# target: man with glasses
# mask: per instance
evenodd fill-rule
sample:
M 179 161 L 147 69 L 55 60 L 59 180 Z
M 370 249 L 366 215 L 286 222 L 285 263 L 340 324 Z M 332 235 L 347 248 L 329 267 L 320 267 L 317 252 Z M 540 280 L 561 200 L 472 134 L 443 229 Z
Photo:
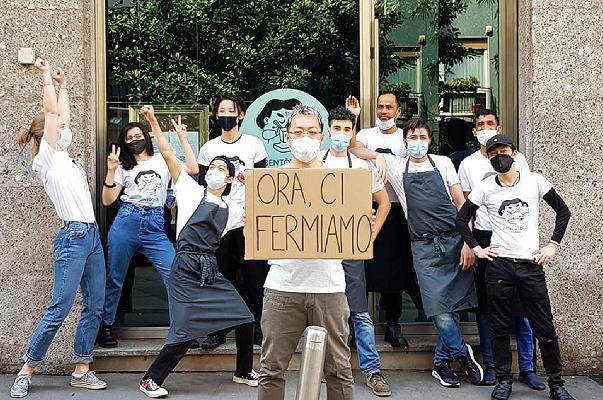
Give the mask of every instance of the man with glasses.
M 319 259 L 290 259 L 288 260 L 269 260 L 270 268 L 265 284 L 264 301 L 261 323 L 264 336 L 260 361 L 259 400 L 283 400 L 285 395 L 285 384 L 284 375 L 305 328 L 309 325 L 318 325 L 327 329 L 327 342 L 324 366 L 324 376 L 326 380 L 327 396 L 329 400 L 353 399 L 353 380 L 350 360 L 351 356 L 347 341 L 349 334 L 348 320 L 350 313 L 345 293 L 346 283 L 341 260 Z M 318 111 L 311 107 L 300 104 L 293 108 L 287 123 L 286 141 L 291 149 L 292 159 L 282 168 L 322 168 L 322 160 L 318 157 L 323 137 L 322 119 Z

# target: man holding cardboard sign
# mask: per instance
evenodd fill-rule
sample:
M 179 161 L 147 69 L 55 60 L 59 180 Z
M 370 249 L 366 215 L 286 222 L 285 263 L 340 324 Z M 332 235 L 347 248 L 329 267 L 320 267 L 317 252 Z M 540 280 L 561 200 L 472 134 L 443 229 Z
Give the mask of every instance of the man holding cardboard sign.
M 278 171 L 262 170 L 259 178 L 253 170 L 246 178 L 246 257 L 263 257 L 267 254 L 271 255 L 270 270 L 266 279 L 263 310 L 261 322 L 264 335 L 262 349 L 258 400 L 283 400 L 285 392 L 284 374 L 307 325 L 318 325 L 327 329 L 327 343 L 324 367 L 328 399 L 333 400 L 353 399 L 353 380 L 350 361 L 350 351 L 347 341 L 349 335 L 348 318 L 350 314 L 345 294 L 346 283 L 341 258 L 366 258 L 372 256 L 372 231 L 373 218 L 370 214 L 370 173 L 365 171 L 322 170 L 322 162 L 318 155 L 323 137 L 321 116 L 314 108 L 300 104 L 293 109 L 287 124 L 286 140 L 292 151 L 292 160 Z M 265 247 L 262 241 L 269 242 Z M 297 259 L 291 259 L 293 253 Z

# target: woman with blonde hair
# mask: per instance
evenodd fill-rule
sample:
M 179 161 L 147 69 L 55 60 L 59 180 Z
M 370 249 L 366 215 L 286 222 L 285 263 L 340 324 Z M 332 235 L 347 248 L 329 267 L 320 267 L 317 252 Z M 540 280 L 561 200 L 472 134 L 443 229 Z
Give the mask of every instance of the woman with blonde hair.
M 79 286 L 82 290 L 82 310 L 75 336 L 73 353 L 71 361 L 76 365 L 71 377 L 71 386 L 90 389 L 104 389 L 108 385 L 98 378 L 89 368 L 104 301 L 105 275 L 104 257 L 93 209 L 86 173 L 69 155 L 67 149 L 73 139 L 69 127 L 70 119 L 69 102 L 64 73 L 60 68 L 52 73 L 48 62 L 42 55 L 36 61 L 35 66 L 41 71 L 43 78 L 43 112 L 35 117 L 28 131 L 20 134 L 19 143 L 22 148 L 31 142 L 32 166 L 33 170 L 43 183 L 44 188 L 53 204 L 57 214 L 64 224 L 55 237 L 53 243 L 53 261 L 54 277 L 51 301 L 31 338 L 26 352 L 22 359 L 24 363 L 11 388 L 10 395 L 15 398 L 25 397 L 28 393 L 31 377 L 36 367 L 42 362 L 53 339 L 72 307 Z M 58 98 L 53 81 L 59 86 Z

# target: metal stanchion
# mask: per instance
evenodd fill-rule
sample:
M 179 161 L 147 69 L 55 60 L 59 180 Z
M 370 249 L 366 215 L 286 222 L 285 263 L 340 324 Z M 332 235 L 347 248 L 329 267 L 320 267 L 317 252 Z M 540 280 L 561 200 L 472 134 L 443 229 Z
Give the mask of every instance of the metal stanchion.
M 301 363 L 298 383 L 296 396 L 296 400 L 318 400 L 320 395 L 321 382 L 323 374 L 323 369 L 327 337 L 327 329 L 317 326 L 310 326 L 305 329 L 303 344 Z

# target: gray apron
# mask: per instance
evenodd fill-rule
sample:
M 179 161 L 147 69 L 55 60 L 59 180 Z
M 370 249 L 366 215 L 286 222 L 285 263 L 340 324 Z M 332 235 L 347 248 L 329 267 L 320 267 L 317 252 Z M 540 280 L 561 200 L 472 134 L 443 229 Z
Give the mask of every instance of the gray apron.
M 346 295 L 349 307 L 351 312 L 356 313 L 368 312 L 368 304 L 366 287 L 364 260 L 343 260 L 342 265 L 344 270 L 346 285 Z M 352 163 L 350 155 L 348 151 L 347 155 L 348 163 L 348 167 L 352 169 Z M 327 151 L 323 157 L 322 161 L 324 162 L 327 158 L 329 151 Z
M 406 198 L 408 223 L 414 264 L 426 316 L 430 317 L 440 314 L 468 309 L 478 306 L 472 270 L 464 271 L 459 264 L 460 254 L 463 244 L 460 234 L 456 231 L 455 222 L 457 211 L 450 199 L 442 178 L 432 159 L 428 156 L 429 162 L 433 165 L 434 171 L 415 173 L 408 173 L 410 158 L 407 162 L 403 182 Z
M 169 295 L 170 311 L 172 316 L 170 329 L 166 341 L 167 345 L 181 343 L 204 336 L 210 333 L 254 321 L 252 314 L 234 287 L 218 270 L 215 254 L 228 219 L 228 209 L 206 201 L 206 193 L 199 205 L 178 236 L 176 255 L 173 262 L 169 280 Z

